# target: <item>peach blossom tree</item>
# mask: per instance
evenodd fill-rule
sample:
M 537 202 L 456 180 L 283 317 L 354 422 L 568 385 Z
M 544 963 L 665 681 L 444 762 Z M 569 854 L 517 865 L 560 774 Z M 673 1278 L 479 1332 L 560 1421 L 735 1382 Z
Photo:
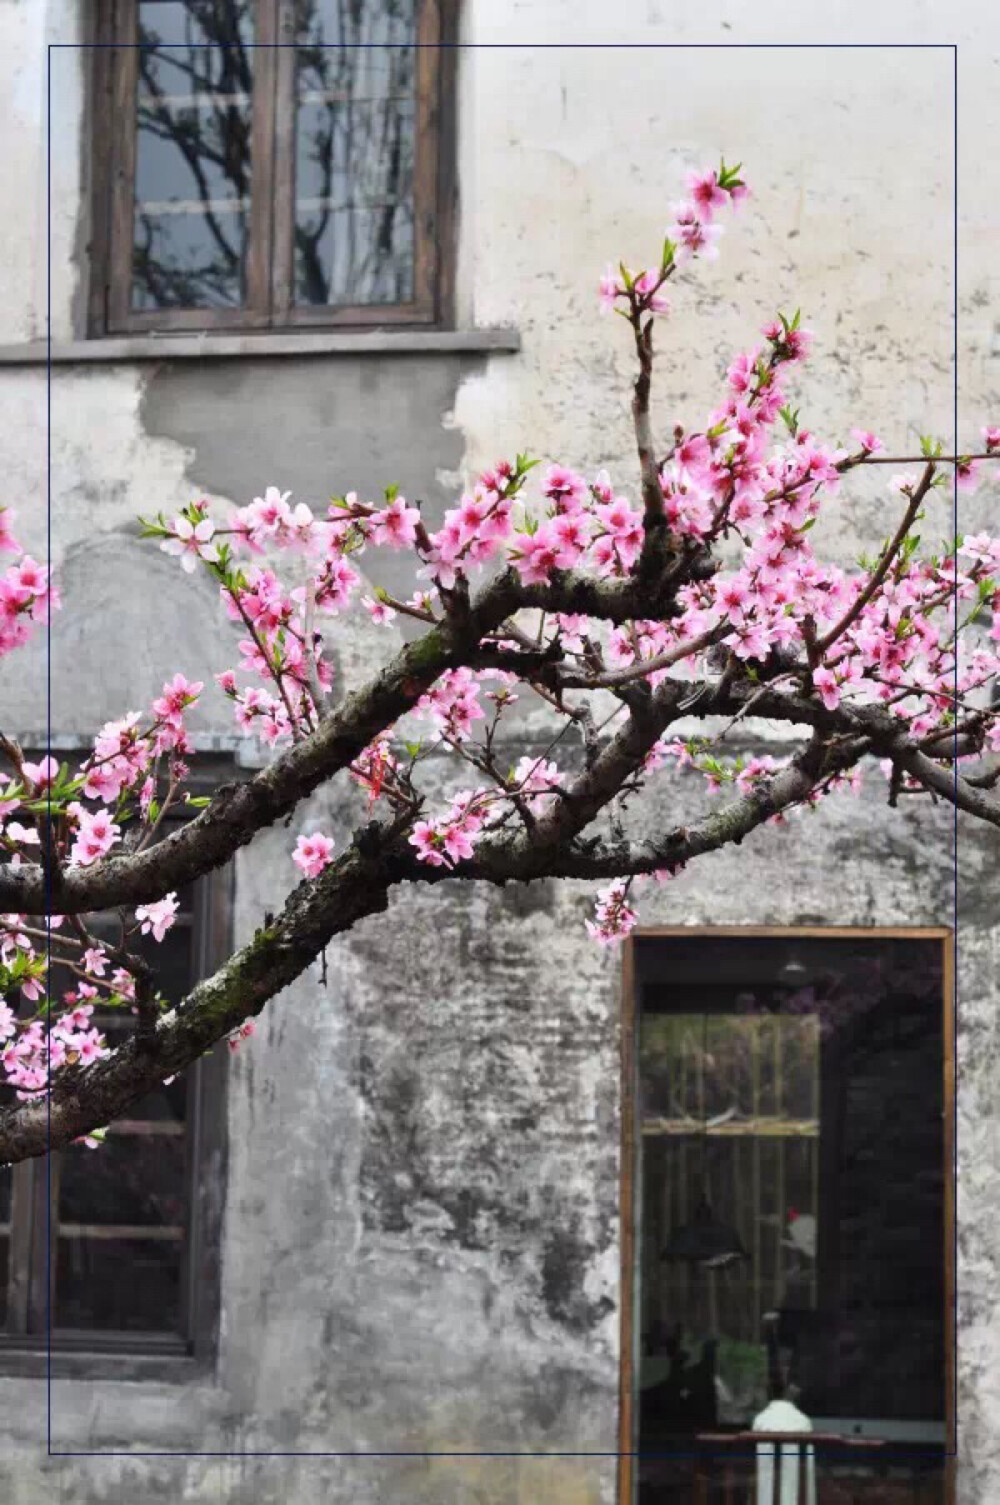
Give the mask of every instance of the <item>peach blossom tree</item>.
M 5 771 L 0 778 L 0 1047 L 6 1103 L 0 1111 L 0 1159 L 11 1162 L 80 1140 L 94 1145 L 111 1119 L 222 1040 L 251 1035 L 255 1016 L 341 933 L 386 908 L 395 889 L 445 880 L 502 884 L 564 877 L 594 884 L 593 941 L 613 945 L 635 925 L 643 886 L 773 824 L 787 843 L 810 841 L 801 812 L 856 789 L 871 768 L 888 800 L 948 801 L 966 815 L 1000 827 L 1000 720 L 989 693 L 1000 664 L 1000 539 L 957 536 L 930 551 L 917 530 L 946 531 L 952 487 L 972 487 L 1000 449 L 1000 428 L 989 427 L 968 454 L 949 454 L 929 436 L 914 455 L 889 455 L 869 427 L 853 429 L 849 443 L 827 442 L 801 424 L 787 389 L 813 338 L 798 316 L 777 315 L 729 367 L 718 405 L 698 426 L 657 435 L 650 404 L 656 325 L 668 315 L 667 289 L 686 265 L 717 254 L 722 217 L 748 194 L 739 169 L 692 173 L 653 267 L 607 269 L 599 299 L 628 325 L 637 363 L 632 399 L 638 483 L 515 455 L 480 475 L 434 530 L 394 486 L 376 501 L 348 492 L 321 514 L 276 489 L 222 515 L 197 499 L 172 518 L 143 519 L 143 532 L 187 571 L 208 572 L 233 623 L 238 661 L 217 679 L 240 728 L 272 751 L 263 769 L 200 800 L 191 796 L 187 712 L 207 690 L 178 671 L 151 706 L 101 727 L 80 767 L 28 761 L 11 737 L 0 736 Z M 160 942 L 175 920 L 178 889 L 218 866 L 335 779 L 361 786 L 368 817 L 341 851 L 322 829 L 288 840 L 288 893 L 278 914 L 176 1007 L 163 1000 L 141 936 Z M 889 466 L 888 522 L 877 518 L 871 554 L 848 572 L 814 553 L 810 530 L 856 470 Z M 1 513 L 0 547 L 15 558 L 0 581 L 0 653 L 14 652 L 59 603 L 48 571 L 20 550 Z M 418 625 L 368 682 L 344 694 L 324 650 L 352 608 L 383 624 L 402 614 Z M 626 831 L 622 808 L 640 809 L 655 779 L 676 768 L 708 783 L 718 801 L 708 816 Z M 787 725 L 796 735 L 785 758 L 731 756 L 725 737 L 745 717 Z M 541 698 L 552 720 L 548 746 L 508 767 L 512 710 L 519 697 Z M 410 597 L 365 588 L 357 560 L 375 549 L 404 551 L 414 564 Z M 426 793 L 426 760 L 451 757 L 462 786 L 444 806 Z M 95 1007 L 120 1009 L 132 1028 L 113 1050 L 92 1021 Z M 119 916 L 116 942 L 96 935 L 92 916 L 112 909 Z M 47 975 L 51 959 L 74 983 L 56 998 Z M 164 818 L 181 810 L 189 817 L 165 835 Z

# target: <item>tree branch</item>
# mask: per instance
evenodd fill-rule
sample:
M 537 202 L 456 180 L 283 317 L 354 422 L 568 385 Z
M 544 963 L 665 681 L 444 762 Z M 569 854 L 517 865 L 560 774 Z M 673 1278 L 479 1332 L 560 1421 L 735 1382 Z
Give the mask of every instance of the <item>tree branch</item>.
M 418 699 L 446 669 L 475 663 L 481 639 L 519 609 L 533 607 L 569 614 L 583 614 L 617 623 L 637 618 L 671 615 L 678 581 L 668 587 L 644 587 L 634 579 L 604 580 L 573 572 L 559 572 L 548 585 L 523 585 L 515 569 L 508 569 L 481 588 L 460 618 L 449 618 L 403 648 L 379 674 L 324 716 L 316 730 L 291 747 L 251 779 L 219 788 L 210 806 L 187 825 L 147 851 L 129 856 L 113 856 L 91 866 L 64 870 L 52 907 L 61 914 L 153 901 L 225 863 L 260 830 L 284 816 L 326 780 L 347 767 L 370 742 L 415 705 Z M 45 875 L 40 866 L 0 867 L 0 910 L 31 914 L 47 912 Z

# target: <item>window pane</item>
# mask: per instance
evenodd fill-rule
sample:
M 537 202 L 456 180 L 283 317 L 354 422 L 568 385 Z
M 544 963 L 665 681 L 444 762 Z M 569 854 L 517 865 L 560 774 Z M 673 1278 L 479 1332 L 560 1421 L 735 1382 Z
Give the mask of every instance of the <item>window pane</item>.
M 59 1215 L 60 1227 L 66 1224 L 148 1225 L 181 1228 L 186 1220 L 185 1145 L 183 1133 L 111 1133 L 99 1153 L 76 1148 L 63 1154 L 60 1175 Z
M 101 1238 L 59 1236 L 56 1258 L 57 1299 L 54 1326 L 61 1328 L 79 1328 L 121 1332 L 175 1332 L 180 1328 L 180 1263 L 177 1243 L 165 1238 Z
M 416 0 L 389 0 L 363 4 L 350 0 L 299 0 L 296 9 L 297 43 L 296 111 L 295 298 L 300 305 L 377 305 L 412 301 L 414 260 L 413 207 L 415 116 L 414 95 Z
M 874 1436 L 923 1448 L 929 1467 L 938 1467 L 944 1432 L 944 1296 L 943 985 L 940 942 L 860 937 L 719 939 L 692 937 L 641 940 L 637 945 L 640 1139 L 640 1447 L 652 1453 L 679 1447 L 677 1439 L 702 1430 L 746 1427 L 775 1398 L 791 1400 L 819 1431 Z M 641 1464 L 640 1501 L 674 1500 L 653 1463 Z
M 238 307 L 245 301 L 251 182 L 251 98 L 253 82 L 253 0 L 140 0 L 132 305 L 136 311 L 164 308 Z
M 56 1267 L 53 1320 L 55 1328 L 107 1331 L 179 1331 L 179 1293 L 184 1265 L 188 1204 L 188 1169 L 185 1119 L 187 1088 L 184 1075 L 150 1093 L 112 1126 L 107 1139 L 97 1151 L 74 1145 L 58 1155 L 56 1216 L 53 1220 L 53 1257 Z M 132 944 L 154 967 L 157 988 L 174 1004 L 189 990 L 193 974 L 191 888 L 179 893 L 180 909 L 174 925 L 159 944 L 150 936 L 133 938 Z M 98 1000 L 93 1020 L 113 1046 L 132 1035 L 135 1020 L 126 1010 L 102 1010 Z M 121 931 L 116 915 L 109 913 L 95 916 L 90 927 L 113 949 Z M 54 988 L 74 985 L 77 979 L 60 969 Z

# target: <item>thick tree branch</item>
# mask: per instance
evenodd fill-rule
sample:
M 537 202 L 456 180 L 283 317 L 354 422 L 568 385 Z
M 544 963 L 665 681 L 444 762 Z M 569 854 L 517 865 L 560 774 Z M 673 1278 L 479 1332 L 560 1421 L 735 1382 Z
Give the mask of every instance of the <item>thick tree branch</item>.
M 178 1009 L 160 1019 L 152 1031 L 133 1037 L 104 1062 L 59 1072 L 51 1090 L 51 1107 L 43 1097 L 8 1108 L 0 1116 L 0 1160 L 9 1163 L 49 1152 L 112 1120 L 169 1076 L 182 1071 L 251 1016 L 304 971 L 335 935 L 348 931 L 361 919 L 387 908 L 389 889 L 405 880 L 429 884 L 450 878 L 483 880 L 500 884 L 547 876 L 594 878 L 646 873 L 678 864 L 745 837 L 760 824 L 805 797 L 820 779 L 860 756 L 861 744 L 830 758 L 818 736 L 793 764 L 760 788 L 690 828 L 678 827 L 660 838 L 638 843 L 576 843 L 576 834 L 609 797 L 613 767 L 623 772 L 638 754 L 653 720 L 669 715 L 670 697 L 665 697 L 647 725 L 633 727 L 598 759 L 594 770 L 579 779 L 571 818 L 551 823 L 541 842 L 535 832 L 486 839 L 458 872 L 419 863 L 400 826 L 371 825 L 358 833 L 345 855 L 312 883 L 301 883 L 290 895 L 278 919 L 232 956 L 213 977 L 196 986 Z
M 462 865 L 461 875 L 497 883 L 545 876 L 594 880 L 643 875 L 679 865 L 729 844 L 738 844 L 759 826 L 807 797 L 820 781 L 852 767 L 868 748 L 862 738 L 831 753 L 817 736 L 786 767 L 752 791 L 691 826 L 678 826 L 659 836 L 640 841 L 600 842 L 574 841 L 540 858 L 535 842 L 523 838 L 505 845 L 481 842 L 473 859 Z
M 560 572 L 546 585 L 524 585 L 515 570 L 509 569 L 484 586 L 461 615 L 448 619 L 402 649 L 378 675 L 323 717 L 317 730 L 284 752 L 252 779 L 220 787 L 210 806 L 180 830 L 142 853 L 108 858 L 95 865 L 63 871 L 52 899 L 53 910 L 64 914 L 153 901 L 225 863 L 261 830 L 284 816 L 326 780 L 347 767 L 369 743 L 407 711 L 446 669 L 477 662 L 481 639 L 519 609 L 533 607 L 570 614 L 583 614 L 617 623 L 634 618 L 672 615 L 676 581 L 668 588 L 644 587 L 634 580 L 603 580 L 571 572 Z M 48 905 L 44 872 L 40 866 L 0 867 L 0 910 L 31 914 L 45 914 Z
M 51 1120 L 45 1095 L 0 1112 L 0 1161 L 8 1163 L 46 1153 L 106 1124 L 170 1076 L 185 1069 L 247 1018 L 259 1014 L 267 1002 L 304 971 L 334 935 L 350 929 L 360 918 L 385 909 L 389 884 L 398 880 L 409 861 L 395 828 L 372 826 L 361 832 L 343 857 L 312 883 L 301 882 L 290 894 L 278 919 L 232 956 L 211 978 L 197 985 L 177 1010 L 160 1018 L 149 1036 L 135 1035 L 107 1059 L 85 1068 L 60 1070 L 51 1088 Z M 388 858 L 395 851 L 395 868 Z
M 909 749 L 898 755 L 901 766 L 927 789 L 941 796 L 961 810 L 1000 828 L 1000 801 L 989 797 L 983 791 L 958 774 L 956 767 L 944 768 L 917 749 Z

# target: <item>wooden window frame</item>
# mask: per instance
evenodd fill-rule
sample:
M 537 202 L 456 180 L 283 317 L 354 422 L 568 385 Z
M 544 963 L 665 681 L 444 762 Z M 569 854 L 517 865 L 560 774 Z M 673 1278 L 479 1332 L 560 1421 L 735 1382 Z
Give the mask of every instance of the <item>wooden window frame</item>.
M 648 939 L 701 937 L 709 949 L 714 941 L 754 938 L 836 940 L 896 940 L 938 941 L 942 948 L 944 1167 L 944 1247 L 945 1439 L 944 1493 L 946 1505 L 954 1505 L 956 1440 L 955 1349 L 955 1235 L 956 1168 L 955 1123 L 955 1020 L 954 931 L 946 927 L 687 927 L 646 927 L 627 937 L 623 949 L 620 1031 L 621 1086 L 620 1131 L 620 1333 L 618 1467 L 618 1505 L 632 1505 L 636 1498 L 638 1419 L 636 1401 L 638 1324 L 636 1318 L 638 1240 L 636 1234 L 639 1110 L 637 1029 L 638 1025 L 635 946 Z
M 267 331 L 314 328 L 452 327 L 454 320 L 457 0 L 418 0 L 414 188 L 414 299 L 406 304 L 299 306 L 294 303 L 295 107 L 294 0 L 255 0 L 255 71 L 251 136 L 252 183 L 247 268 L 247 302 L 243 308 L 167 309 L 136 312 L 131 309 L 134 189 L 136 152 L 137 0 L 104 0 L 97 13 L 96 46 L 92 49 L 90 286 L 86 305 L 89 337 L 158 332 Z
M 189 1379 L 193 1370 L 212 1369 L 216 1358 L 221 1296 L 221 1242 L 227 1159 L 226 1113 L 227 1051 L 221 1045 L 190 1068 L 184 1130 L 187 1146 L 187 1222 L 182 1274 L 180 1331 L 176 1334 L 79 1329 L 51 1329 L 51 1372 L 58 1377 L 136 1379 Z M 49 1177 L 43 1159 L 19 1163 L 13 1169 L 10 1221 L 10 1299 L 23 1303 L 18 1325 L 30 1330 L 0 1333 L 0 1374 L 36 1375 L 45 1373 L 50 1351 L 46 1323 L 44 1263 Z M 193 974 L 196 979 L 211 975 L 231 955 L 233 870 L 227 869 L 196 881 L 192 903 Z M 53 1274 L 57 1265 L 50 1255 L 46 1263 Z

